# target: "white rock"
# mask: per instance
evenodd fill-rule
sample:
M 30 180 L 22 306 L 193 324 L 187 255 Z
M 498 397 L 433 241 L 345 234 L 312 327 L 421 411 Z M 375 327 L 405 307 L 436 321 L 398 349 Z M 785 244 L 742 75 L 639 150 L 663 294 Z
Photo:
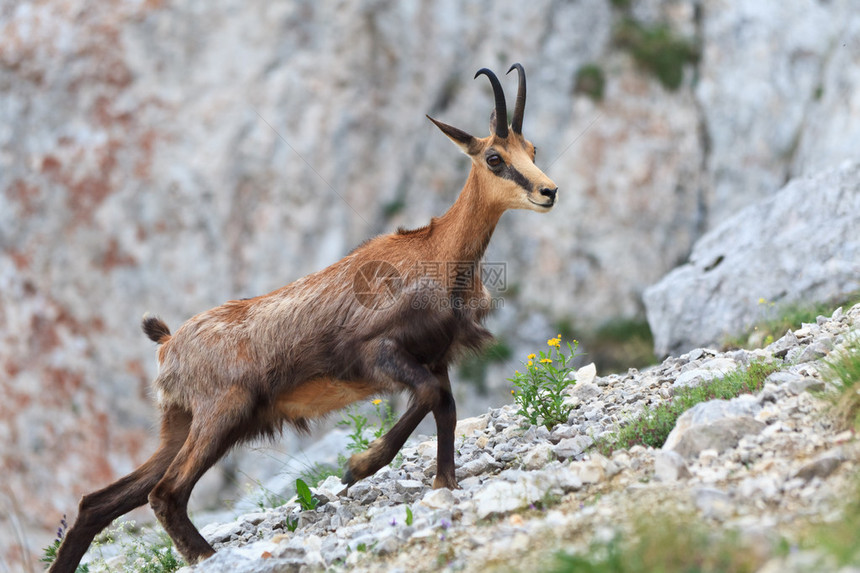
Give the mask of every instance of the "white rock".
M 682 456 L 676 452 L 669 450 L 659 450 L 655 453 L 654 464 L 655 478 L 660 481 L 667 482 L 672 482 L 687 478 L 691 475 Z
M 457 422 L 455 430 L 455 436 L 459 437 L 461 436 L 472 437 L 474 433 L 486 429 L 489 421 L 489 416 L 485 414 L 480 416 L 462 419 Z
M 581 367 L 575 372 L 576 387 L 582 384 L 592 384 L 597 375 L 596 366 L 593 362 Z
M 559 459 L 563 460 L 577 456 L 581 454 L 595 442 L 590 436 L 584 435 L 579 435 L 571 438 L 565 438 L 559 441 L 552 449 L 555 454 Z
M 243 522 L 235 521 L 221 524 L 214 523 L 202 528 L 199 533 L 211 543 L 220 543 L 228 540 L 232 537 L 237 536 L 244 530 L 246 526 Z
M 523 464 L 526 470 L 536 470 L 543 467 L 554 458 L 554 453 L 553 446 L 546 443 L 540 443 L 530 450 L 523 458 Z
M 447 509 L 454 505 L 457 501 L 451 491 L 445 488 L 429 490 L 419 502 L 419 504 L 433 509 Z

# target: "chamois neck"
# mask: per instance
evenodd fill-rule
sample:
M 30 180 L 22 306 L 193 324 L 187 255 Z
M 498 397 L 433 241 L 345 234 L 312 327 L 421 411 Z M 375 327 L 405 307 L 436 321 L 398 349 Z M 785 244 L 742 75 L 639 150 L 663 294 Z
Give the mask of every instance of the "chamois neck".
M 487 194 L 482 191 L 480 179 L 472 168 L 466 182 L 456 201 L 447 212 L 436 220 L 435 225 L 437 233 L 433 233 L 440 242 L 439 254 L 443 261 L 476 262 L 482 258 L 504 209 L 487 201 Z

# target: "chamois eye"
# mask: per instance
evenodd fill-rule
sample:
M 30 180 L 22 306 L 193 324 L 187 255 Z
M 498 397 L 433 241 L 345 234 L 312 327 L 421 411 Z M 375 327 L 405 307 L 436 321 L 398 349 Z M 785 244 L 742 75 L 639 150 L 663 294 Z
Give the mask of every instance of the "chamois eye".
M 499 167 L 502 163 L 502 159 L 498 154 L 494 154 L 487 157 L 487 164 L 492 168 Z

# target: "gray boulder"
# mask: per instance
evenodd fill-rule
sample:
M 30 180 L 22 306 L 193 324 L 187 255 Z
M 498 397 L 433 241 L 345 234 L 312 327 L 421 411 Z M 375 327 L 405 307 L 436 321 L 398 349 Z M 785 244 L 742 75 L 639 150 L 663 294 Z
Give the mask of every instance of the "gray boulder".
M 704 449 L 713 449 L 720 452 L 737 445 L 742 437 L 749 434 L 757 434 L 766 426 L 754 418 L 762 409 L 753 395 L 744 395 L 730 400 L 713 400 L 698 404 L 685 412 L 679 417 L 674 428 L 664 443 L 663 450 L 676 452 L 686 459 L 694 458 Z
M 860 161 L 846 161 L 840 167 L 791 181 L 776 195 L 747 208 L 706 234 L 695 244 L 688 263 L 674 270 L 643 293 L 647 317 L 654 336 L 656 355 L 680 353 L 695 347 L 718 344 L 727 336 L 739 333 L 778 310 L 779 305 L 799 301 L 827 301 L 860 288 L 860 182 Z

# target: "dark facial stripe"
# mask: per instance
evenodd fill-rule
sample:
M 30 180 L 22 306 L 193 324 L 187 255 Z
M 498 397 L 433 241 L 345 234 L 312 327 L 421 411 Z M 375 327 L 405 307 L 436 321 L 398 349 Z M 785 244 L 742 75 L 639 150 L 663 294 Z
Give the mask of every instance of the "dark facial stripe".
M 511 180 L 528 192 L 533 191 L 533 186 L 530 181 L 515 168 L 511 165 L 507 164 L 496 174 L 503 178 Z

